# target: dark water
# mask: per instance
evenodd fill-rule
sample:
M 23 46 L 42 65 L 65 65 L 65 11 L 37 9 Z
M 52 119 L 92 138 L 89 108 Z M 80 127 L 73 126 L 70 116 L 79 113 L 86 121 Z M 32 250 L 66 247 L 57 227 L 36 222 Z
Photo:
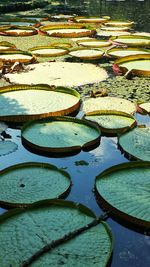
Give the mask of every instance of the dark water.
M 105 169 L 111 166 L 128 161 L 120 151 L 117 146 L 117 137 L 102 137 L 99 147 L 89 152 L 82 152 L 77 155 L 58 159 L 59 158 L 51 158 L 39 156 L 29 152 L 21 145 L 20 131 L 9 128 L 7 132 L 12 136 L 11 140 L 18 144 L 18 150 L 8 155 L 0 157 L 0 169 L 19 163 L 26 162 L 45 162 L 53 164 L 68 171 L 72 178 L 73 184 L 71 191 L 68 197 L 69 200 L 80 202 L 93 210 L 98 215 L 102 214 L 103 212 L 99 206 L 97 205 L 93 191 L 95 176 L 97 175 Z M 89 1 L 68 0 L 64 1 L 60 1 L 60 4 L 56 6 L 53 5 L 53 13 L 59 14 L 60 13 L 68 14 L 97 15 L 110 15 L 114 19 L 131 19 L 138 23 L 134 26 L 141 31 L 149 31 L 150 26 L 149 23 L 149 10 L 150 4 L 149 0 L 141 1 L 131 0 L 133 1 L 107 1 L 93 0 Z M 107 221 L 111 228 L 115 240 L 113 257 L 112 258 L 111 267 L 146 267 L 150 266 L 150 238 L 147 233 L 140 233 L 136 231 L 137 229 L 132 230 L 127 227 L 120 224 L 111 218 L 110 217 Z M 150 126 L 150 120 L 148 116 L 135 115 L 140 123 L 145 123 Z M 0 208 L 0 214 L 6 211 Z M 86 165 L 80 165 L 82 161 Z

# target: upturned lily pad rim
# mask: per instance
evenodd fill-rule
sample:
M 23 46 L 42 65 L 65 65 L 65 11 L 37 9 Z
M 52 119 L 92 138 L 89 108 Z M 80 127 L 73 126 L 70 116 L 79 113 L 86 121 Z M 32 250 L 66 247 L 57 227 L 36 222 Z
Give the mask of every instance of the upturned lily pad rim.
M 106 55 L 112 58 L 116 58 L 115 59 L 124 57 L 126 56 L 121 56 L 111 55 L 108 53 L 119 51 L 139 51 L 139 55 L 140 54 L 142 54 L 140 52 L 145 52 L 150 53 L 150 51 L 147 49 L 137 48 L 133 47 L 135 48 L 131 47 L 127 47 L 123 48 L 125 47 L 121 47 L 119 48 L 112 48 L 106 51 Z
M 14 216 L 25 213 L 32 210 L 42 208 L 42 207 L 47 208 L 52 206 L 65 207 L 76 209 L 80 212 L 94 219 L 98 218 L 97 217 L 92 210 L 91 210 L 86 206 L 80 203 L 78 203 L 71 201 L 60 199 L 51 199 L 49 200 L 48 199 L 44 200 L 35 202 L 27 207 L 25 208 L 15 208 L 8 211 L 0 215 L 0 224 L 6 223 L 5 222 L 6 220 Z M 99 224 L 102 224 L 104 227 L 110 239 L 111 243 L 108 259 L 108 263 L 110 259 L 113 251 L 114 241 L 114 239 L 111 230 L 109 226 L 105 221 L 101 220 Z
M 31 59 L 27 59 L 27 58 L 25 59 L 23 58 L 13 59 L 14 58 L 10 59 L 0 58 L 1 61 L 6 62 L 14 62 L 18 61 L 26 64 L 31 63 L 37 62 L 36 61 L 36 57 L 30 53 L 26 51 L 11 49 L 13 48 L 5 50 L 0 50 L 0 55 L 12 55 L 16 54 L 21 55 L 26 55 L 31 57 Z
M 122 211 L 121 211 L 113 206 L 101 196 L 96 187 L 96 182 L 97 180 L 105 177 L 105 175 L 108 175 L 114 172 L 126 169 L 141 167 L 146 168 L 146 167 L 150 168 L 150 162 L 146 161 L 142 161 L 138 162 L 128 162 L 115 165 L 105 170 L 97 176 L 96 176 L 95 180 L 94 189 L 97 203 L 108 211 L 114 218 L 123 220 L 123 223 L 125 220 L 125 222 L 137 227 L 140 227 L 145 229 L 149 229 L 150 227 L 150 222 L 143 220 L 140 219 L 130 215 Z
M 133 128 L 137 125 L 137 123 L 133 115 L 120 111 L 110 110 L 96 110 L 98 111 L 89 112 L 85 113 L 84 117 L 82 117 L 86 120 L 90 120 L 91 119 L 87 119 L 86 116 L 93 117 L 91 116 L 100 115 L 116 115 L 118 116 L 130 118 L 134 120 L 134 122 L 129 126 L 119 128 L 115 129 L 111 128 L 111 129 L 103 127 L 98 123 L 99 126 L 101 131 L 108 134 L 118 134 L 123 133 Z
M 1 31 L 4 35 L 13 36 L 23 36 L 21 37 L 26 36 L 36 35 L 38 33 L 36 29 L 34 27 L 30 26 L 17 26 L 11 25 L 9 26 L 8 27 L 8 28 L 1 29 Z M 11 32 L 11 30 L 24 30 L 24 32 L 17 33 L 17 31 L 15 32 Z M 26 32 L 26 30 L 30 30 L 30 32 Z M 10 30 L 10 32 L 6 32 L 9 30 Z
M 85 47 L 83 48 L 78 48 L 72 49 L 69 53 L 70 56 L 78 58 L 85 60 L 93 60 L 101 58 L 104 56 L 104 51 L 101 50 L 97 48 L 90 48 L 92 47 L 88 48 L 90 47 L 86 48 Z M 102 54 L 90 56 L 87 55 L 87 56 L 80 55 L 82 56 L 77 56 L 70 54 L 73 52 L 80 51 L 78 52 L 83 51 L 85 50 L 86 52 L 86 50 L 97 51 Z
M 95 42 L 99 43 L 99 47 L 104 47 L 109 46 L 113 43 L 109 40 L 101 40 L 95 39 L 91 40 L 87 39 L 88 40 L 80 40 L 76 41 L 77 44 L 82 46 L 83 44 L 80 43 L 89 42 L 90 43 L 91 42 Z M 102 44 L 105 42 L 106 43 L 107 41 L 107 44 Z M 98 46 L 95 47 L 96 48 L 98 48 Z M 93 49 L 94 47 L 94 46 L 93 44 Z
M 148 103 L 150 102 L 147 102 L 143 103 L 138 105 L 138 106 L 140 109 L 140 111 L 138 109 L 139 113 L 146 114 L 150 115 L 150 111 L 147 110 L 140 105 Z M 143 112 L 140 112 L 141 110 Z
M 124 154 L 127 159 L 132 160 L 136 160 L 137 162 L 137 160 L 141 162 L 142 160 L 143 162 L 143 159 L 138 157 L 134 155 L 130 152 L 128 151 L 124 148 L 122 146 L 119 141 L 122 136 L 123 135 L 127 133 L 122 133 L 122 134 L 118 136 L 118 147 L 123 154 Z M 148 126 L 142 125 L 137 125 L 137 127 L 135 129 L 137 128 L 150 128 Z M 132 128 L 130 132 L 133 130 L 135 130 L 133 129 Z
M 122 63 L 131 62 L 129 61 L 145 60 L 149 60 L 150 62 L 150 54 L 139 54 L 135 55 L 125 56 L 114 61 L 114 63 L 113 67 L 117 67 L 121 72 L 122 73 L 126 75 L 126 73 L 131 74 L 133 75 L 142 76 L 150 76 L 150 70 L 143 70 L 135 69 L 129 70 L 129 73 L 128 73 L 128 69 L 124 66 L 121 66 Z
M 32 54 L 33 52 L 33 55 L 43 57 L 51 56 L 52 57 L 58 56 L 62 56 L 69 53 L 69 50 L 65 48 L 57 47 L 55 47 L 51 45 L 47 46 L 38 46 L 30 48 L 27 50 Z M 56 49 L 60 50 L 58 49 L 64 50 L 62 51 L 56 52 L 52 54 L 47 52 L 48 53 L 43 54 L 39 52 L 36 52 L 34 53 L 35 50 L 41 50 L 44 49 L 49 49 L 54 50 L 52 49 Z
M 93 27 L 92 27 L 89 25 L 74 23 L 61 23 L 59 24 L 54 24 L 45 26 L 41 26 L 39 29 L 39 31 L 41 34 L 45 34 L 49 36 L 56 37 L 72 38 L 77 37 L 91 36 L 96 34 L 96 29 Z M 84 32 L 85 31 L 78 33 L 74 32 L 70 33 L 60 33 L 58 32 L 56 31 L 61 29 L 85 29 L 88 31 Z M 47 31 L 50 30 L 57 30 L 51 34 L 50 35 Z
M 54 48 L 59 48 L 68 49 L 72 47 L 72 44 L 68 42 L 52 42 L 54 43 L 50 43 L 49 45 Z
M 57 197 L 60 198 L 66 198 L 69 193 L 71 189 L 72 185 L 71 177 L 68 172 L 64 171 L 62 168 L 58 168 L 57 166 L 47 163 L 41 162 L 23 162 L 25 163 L 21 163 L 10 166 L 2 170 L 0 170 L 0 176 L 6 173 L 13 171 L 13 170 L 22 168 L 27 167 L 37 167 L 46 168 L 52 170 L 57 171 L 65 176 L 70 182 L 70 184 L 68 188 L 62 193 Z M 0 205 L 8 209 L 15 208 L 27 207 L 32 205 L 34 203 L 14 203 L 0 200 Z M 36 201 L 39 202 L 41 201 Z M 31 178 L 32 180 L 32 177 Z
M 45 119 L 40 120 L 36 120 L 28 122 L 25 124 L 23 126 L 21 130 L 21 136 L 22 144 L 28 149 L 34 152 L 34 151 L 38 154 L 44 155 L 47 156 L 51 156 L 55 157 L 60 156 L 70 155 L 79 153 L 81 150 L 86 151 L 90 151 L 94 146 L 94 148 L 98 146 L 99 145 L 101 136 L 101 132 L 97 124 L 93 122 L 87 121 L 80 119 L 72 117 L 66 116 L 57 116 L 55 117 L 49 117 Z M 71 146 L 65 147 L 45 147 L 37 145 L 31 142 L 23 136 L 24 132 L 27 128 L 31 126 L 32 128 L 32 124 L 49 122 L 50 121 L 54 121 L 71 122 L 81 124 L 94 128 L 99 134 L 97 135 L 99 136 L 94 139 L 87 142 L 82 145 Z
M 102 23 L 106 22 L 111 18 L 108 16 L 101 16 L 103 17 L 97 16 L 75 16 L 74 18 L 73 16 L 73 21 L 77 22 L 78 23 Z
M 116 26 L 118 26 L 118 22 L 120 26 L 130 26 L 134 25 L 135 22 L 134 21 L 126 20 L 110 20 L 107 22 L 103 24 L 107 26 L 113 26 L 111 25 Z
M 131 35 L 133 34 L 129 35 L 115 36 L 113 36 L 111 37 L 110 40 L 116 43 L 123 45 L 131 46 L 136 47 L 136 46 L 141 47 L 150 47 L 150 37 L 143 36 L 139 35 Z M 129 43 L 129 41 L 127 44 L 123 42 L 117 41 L 117 39 L 124 39 L 124 40 L 128 39 L 135 40 L 134 44 L 133 42 Z M 142 41 L 142 42 L 139 43 L 135 41 L 138 39 L 141 39 Z M 149 44 L 146 44 L 144 41 L 147 40 L 149 41 Z
M 5 49 L 5 50 L 9 49 L 7 50 L 12 49 L 16 49 L 16 46 L 15 45 L 11 43 L 6 41 L 2 41 L 1 43 L 0 41 L 0 46 L 5 46 L 9 48 Z M 4 51 L 4 50 L 3 49 L 3 51 Z
M 51 116 L 58 116 L 67 115 L 72 113 L 78 109 L 80 105 L 80 94 L 75 90 L 70 88 L 64 87 L 59 87 L 61 86 L 56 87 L 54 86 L 50 86 L 46 84 L 39 84 L 31 85 L 25 84 L 21 84 L 19 85 L 11 85 L 3 87 L 0 87 L 0 94 L 6 93 L 6 92 L 26 90 L 40 90 L 53 91 L 60 92 L 72 95 L 77 97 L 78 98 L 78 102 L 74 105 L 66 109 L 60 110 L 55 112 L 51 112 L 40 114 L 21 115 L 16 115 L 0 116 L 0 120 L 4 121 L 15 122 L 23 122 L 32 120 L 45 118 Z

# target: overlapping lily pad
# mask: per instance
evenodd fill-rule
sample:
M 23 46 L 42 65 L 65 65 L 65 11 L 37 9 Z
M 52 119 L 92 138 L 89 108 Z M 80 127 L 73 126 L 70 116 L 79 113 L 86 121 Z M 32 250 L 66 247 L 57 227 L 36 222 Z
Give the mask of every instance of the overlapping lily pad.
M 146 76 L 150 76 L 150 54 L 136 54 L 138 55 L 134 55 L 123 57 L 119 59 L 118 59 L 114 62 L 113 69 L 116 75 L 117 74 L 122 73 L 126 75 L 127 78 L 129 75 Z
M 40 27 L 40 31 L 41 33 L 49 35 L 49 36 L 58 37 L 70 38 L 77 37 L 91 36 L 95 34 L 96 34 L 96 32 L 95 28 L 90 27 L 83 24 L 70 23 L 66 24 L 68 23 L 64 24 L 53 24 L 46 26 L 44 26 Z
M 114 111 L 99 111 L 95 112 L 90 112 L 85 114 L 85 119 L 92 121 L 94 121 L 98 123 L 100 128 L 102 132 L 112 134 L 117 134 L 121 132 L 124 132 L 136 126 L 136 122 L 134 117 L 126 113 Z
M 113 110 L 121 112 L 124 112 L 129 114 L 133 114 L 136 110 L 137 109 L 135 104 L 132 102 L 128 100 L 122 98 L 114 97 L 110 97 L 106 96 L 108 97 L 104 97 L 90 98 L 88 99 L 83 102 L 83 109 L 84 113 L 86 113 L 96 111 L 105 110 L 110 111 L 108 110 Z
M 122 36 L 114 37 L 109 38 L 114 42 L 118 44 L 130 46 L 137 47 L 145 47 L 149 48 L 150 46 L 150 37 L 146 36 L 148 37 L 137 35 L 126 35 Z
M 107 50 L 106 54 L 114 58 L 118 58 L 126 56 L 141 54 L 150 54 L 150 51 L 147 49 L 131 48 L 114 48 Z
M 37 85 L 33 86 L 27 85 L 15 85 L 11 86 L 1 87 L 0 94 L 0 107 L 1 105 L 0 114 L 0 119 L 4 121 L 13 121 L 19 122 L 52 116 L 61 115 L 66 115 L 71 113 L 75 111 L 79 108 L 80 104 L 80 95 L 75 90 L 67 88 L 50 86 L 46 85 Z
M 97 125 L 91 122 L 86 121 L 75 118 L 67 117 L 53 117 L 42 120 L 34 121 L 26 124 L 22 129 L 22 141 L 25 146 L 30 150 L 36 153 L 50 155 L 63 155 L 71 153 L 77 153 L 81 151 L 81 149 L 85 150 L 89 150 L 98 145 L 99 145 L 101 133 Z
M 44 163 L 28 162 L 30 163 L 25 163 L 19 164 L 12 166 L 0 171 L 0 204 L 6 207 L 11 207 L 26 206 L 32 203 L 40 200 L 56 198 L 61 197 L 65 197 L 70 189 L 71 183 L 71 179 L 68 173 L 52 165 Z
M 24 51 L 16 50 L 1 50 L 0 53 L 0 60 L 4 62 L 12 63 L 17 62 L 21 62 L 26 64 L 31 63 L 36 61 L 36 58 L 30 53 Z
M 53 243 L 53 245 L 51 249 L 35 258 L 32 265 L 37 266 L 58 266 L 63 264 L 68 267 L 80 266 L 95 267 L 99 266 L 106 267 L 112 253 L 112 235 L 107 225 L 102 222 L 98 223 L 95 216 L 92 211 L 80 204 L 77 205 L 69 201 L 57 200 L 50 200 L 36 203 L 25 209 L 19 209 L 8 212 L 0 217 L 0 262 L 1 266 L 5 267 L 13 265 L 16 267 L 24 266 L 32 256 L 46 245 Z M 93 227 L 87 229 L 86 225 L 93 223 Z M 74 232 L 78 232 L 75 236 Z M 82 227 L 84 231 L 80 230 Z M 93 222 L 96 222 L 95 226 Z
M 58 48 L 56 47 L 57 48 L 50 46 L 38 46 L 36 47 L 31 48 L 30 47 L 29 52 L 36 56 L 44 57 L 48 57 L 52 56 L 52 57 L 65 55 L 66 54 L 69 52 L 67 49 Z
M 104 54 L 104 52 L 97 49 L 91 48 L 92 49 L 86 48 L 88 49 L 83 48 L 85 49 L 77 49 L 73 50 L 68 54 L 70 55 L 74 57 L 75 57 L 85 60 L 93 60 L 101 58 Z
M 131 163 L 126 163 L 114 166 L 106 170 L 102 173 L 96 177 L 95 185 L 97 198 L 98 202 L 104 207 L 111 212 L 112 215 L 115 215 L 116 218 L 120 218 L 124 220 L 145 228 L 150 228 L 149 198 L 149 188 L 150 166 L 150 162 L 133 162 Z
M 28 26 L 11 26 L 6 29 L 1 30 L 1 34 L 0 32 L 1 35 L 12 36 L 29 36 L 37 34 L 37 30 L 35 28 Z
M 127 157 L 132 158 L 143 160 L 150 161 L 150 127 L 137 127 L 132 130 L 120 136 L 118 140 L 120 148 L 122 149 Z

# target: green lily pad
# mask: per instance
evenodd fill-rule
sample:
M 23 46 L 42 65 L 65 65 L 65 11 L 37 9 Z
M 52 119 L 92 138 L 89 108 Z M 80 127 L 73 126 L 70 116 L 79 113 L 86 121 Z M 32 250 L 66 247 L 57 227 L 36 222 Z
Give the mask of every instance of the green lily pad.
M 71 183 L 69 174 L 58 168 L 52 165 L 43 163 L 37 163 L 33 162 L 31 163 L 26 163 L 15 165 L 0 171 L 0 204 L 4 206 L 11 207 L 25 206 L 32 203 L 40 200 L 56 198 L 65 196 L 69 191 Z
M 137 225 L 140 225 L 146 227 L 150 227 L 149 199 L 150 194 L 149 193 L 150 185 L 149 181 L 150 173 L 150 162 L 133 162 L 131 163 L 125 163 L 118 165 L 112 167 L 106 170 L 96 177 L 95 187 L 96 189 L 97 199 L 101 205 L 110 210 L 112 214 L 116 215 L 118 217 L 131 222 Z
M 9 26 L 8 28 L 1 31 L 2 36 L 4 33 L 4 35 L 13 36 L 28 36 L 37 34 L 37 30 L 35 28 L 28 26 Z
M 91 223 L 95 219 L 95 215 L 87 208 L 80 204 L 77 205 L 71 202 L 60 200 L 52 200 L 50 201 L 46 201 L 38 202 L 25 209 L 19 209 L 8 212 L 0 217 L 0 265 L 4 267 L 13 266 L 17 267 L 24 266 L 24 262 L 28 260 L 34 254 L 45 246 L 53 241 L 59 240 L 65 236 Z M 58 245 L 52 248 L 51 250 L 36 258 L 32 264 L 32 266 L 58 266 L 62 265 L 66 267 L 73 267 L 77 266 L 98 267 L 96 266 L 106 267 L 112 253 L 112 236 L 107 224 L 102 222 L 89 229 L 88 229 L 67 241 L 58 242 Z
M 1 105 L 0 114 L 0 119 L 6 121 L 24 121 L 51 116 L 62 115 L 66 115 L 71 113 L 75 111 L 79 108 L 80 104 L 80 96 L 78 92 L 72 89 L 67 88 L 50 86 L 40 84 L 42 85 L 29 86 L 31 85 L 17 85 L 11 86 L 1 87 L 0 94 L 0 107 Z
M 113 42 L 129 46 L 140 47 L 138 46 L 143 47 L 150 47 L 150 37 L 141 36 L 135 35 L 123 35 L 125 36 L 112 37 L 110 38 Z
M 88 40 L 81 40 L 77 41 L 77 44 L 85 47 L 91 47 L 95 48 L 104 47 L 110 46 L 112 43 L 110 41 L 104 40 L 99 40 L 93 39 L 95 40 L 90 39 Z
M 45 120 L 34 121 L 26 124 L 22 129 L 22 141 L 25 146 L 30 149 L 38 153 L 47 153 L 48 155 L 59 154 L 77 153 L 81 151 L 81 149 L 85 150 L 89 150 L 94 146 L 99 144 L 100 138 L 100 134 L 101 134 L 99 129 L 96 125 L 91 122 L 89 122 L 75 118 L 67 117 L 52 117 Z
M 141 54 L 148 54 L 150 53 L 149 50 L 144 49 L 132 48 L 114 48 L 107 50 L 106 54 L 114 58 L 118 58 L 126 56 Z
M 31 48 L 30 47 L 29 52 L 32 53 L 34 55 L 42 57 L 48 57 L 52 56 L 50 57 L 61 56 L 67 54 L 69 51 L 65 49 L 59 48 L 55 47 L 57 48 L 55 48 L 51 46 L 39 46 Z
M 90 48 L 92 49 L 86 48 L 88 49 L 77 49 L 70 52 L 69 55 L 85 60 L 93 60 L 101 58 L 103 56 L 104 52 L 97 49 L 94 49 Z
M 121 27 L 124 26 L 126 27 L 127 26 L 131 26 L 135 23 L 132 21 L 127 21 L 115 20 L 111 20 L 107 22 L 103 25 L 108 26 L 120 27 L 119 26 Z
M 0 141 L 0 156 L 3 156 L 11 153 L 16 151 L 18 147 L 19 146 L 15 143 L 11 141 L 7 141 L 3 140 L 4 141 Z
M 17 47 L 15 45 L 10 43 L 11 42 L 3 41 L 1 42 L 0 43 L 0 50 L 5 50 L 14 49 Z
M 127 156 L 130 155 L 134 158 L 142 160 L 150 161 L 150 127 L 146 127 L 142 128 L 140 127 L 136 127 L 138 128 L 135 128 L 131 131 L 124 134 L 120 136 L 118 141 L 120 146 Z
M 143 110 L 141 111 L 144 111 L 146 113 L 150 114 L 150 102 L 145 102 L 147 103 L 143 103 L 138 106 Z
M 0 60 L 4 61 L 2 62 L 12 63 L 17 62 L 21 62 L 26 64 L 31 63 L 36 61 L 35 57 L 33 57 L 31 53 L 26 52 L 19 50 L 1 50 L 0 53 Z
M 95 112 L 90 112 L 85 115 L 85 119 L 92 121 L 94 121 L 98 123 L 100 128 L 102 132 L 115 134 L 128 130 L 136 125 L 136 122 L 134 117 L 126 113 L 114 111 L 99 111 Z

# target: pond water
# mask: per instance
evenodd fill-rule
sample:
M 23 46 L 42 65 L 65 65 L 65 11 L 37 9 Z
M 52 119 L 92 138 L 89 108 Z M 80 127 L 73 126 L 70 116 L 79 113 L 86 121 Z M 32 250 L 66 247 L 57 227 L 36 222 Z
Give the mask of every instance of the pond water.
M 114 165 L 128 161 L 118 148 L 117 139 L 116 137 L 107 137 L 103 136 L 101 139 L 100 145 L 95 149 L 88 152 L 82 152 L 73 156 L 61 158 L 46 157 L 35 155 L 24 148 L 21 142 L 20 134 L 20 130 L 9 128 L 6 132 L 11 135 L 11 140 L 18 145 L 18 149 L 14 152 L 5 156 L 0 156 L 0 170 L 15 164 L 25 162 L 44 162 L 56 165 L 56 166 L 64 169 L 71 175 L 73 184 L 71 191 L 67 199 L 84 204 L 93 210 L 97 215 L 101 215 L 103 212 L 96 202 L 93 190 L 95 178 L 97 175 L 107 168 Z M 149 0 L 141 1 L 134 0 L 130 1 L 106 1 L 94 0 L 88 1 L 80 0 L 67 0 L 65 1 L 52 1 L 52 5 L 48 7 L 44 10 L 45 14 L 50 10 L 55 14 L 63 13 L 66 14 L 95 15 L 109 15 L 113 17 L 113 19 L 129 19 L 137 22 L 135 28 L 140 31 L 149 31 L 150 26 L 149 23 Z M 133 230 L 109 217 L 107 222 L 111 228 L 115 240 L 112 261 L 109 267 L 148 267 L 150 262 L 150 232 L 139 233 L 137 228 Z M 150 126 L 150 121 L 149 116 L 144 116 L 137 114 L 135 115 L 140 125 L 144 123 Z M 0 214 L 6 211 L 0 207 Z

